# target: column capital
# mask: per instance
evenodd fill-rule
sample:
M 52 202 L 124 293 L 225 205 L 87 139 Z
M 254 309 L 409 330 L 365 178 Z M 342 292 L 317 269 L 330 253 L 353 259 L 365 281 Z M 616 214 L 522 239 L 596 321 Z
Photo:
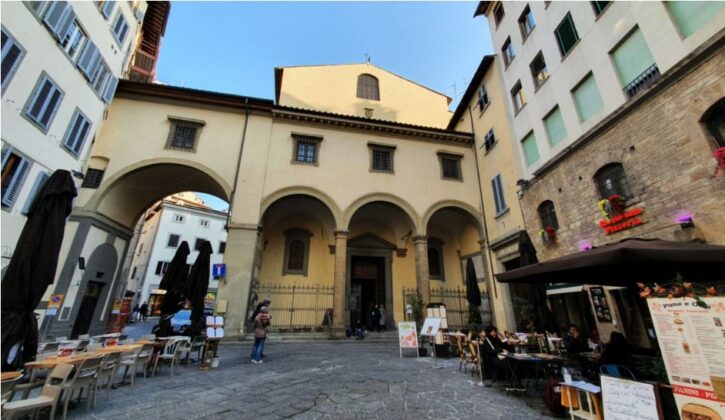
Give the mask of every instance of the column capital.
M 345 230 L 336 230 L 333 232 L 336 238 L 341 237 L 347 237 L 349 233 L 349 231 Z
M 424 235 L 415 235 L 417 236 L 413 236 L 412 239 L 414 243 L 423 242 L 427 242 L 428 238 L 428 236 Z

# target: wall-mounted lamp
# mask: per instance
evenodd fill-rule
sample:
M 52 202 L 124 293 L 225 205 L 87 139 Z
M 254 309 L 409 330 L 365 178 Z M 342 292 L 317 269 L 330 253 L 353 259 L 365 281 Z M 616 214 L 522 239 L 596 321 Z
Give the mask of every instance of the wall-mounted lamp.
M 693 228 L 695 227 L 693 219 L 691 215 L 682 215 L 677 217 L 677 221 L 680 225 L 681 229 Z
M 523 188 L 529 185 L 529 180 L 522 179 L 518 179 L 516 183 L 516 185 Z
M 579 246 L 580 250 L 585 251 L 587 251 L 593 248 L 593 247 L 590 241 L 585 241 L 587 240 L 579 242 Z

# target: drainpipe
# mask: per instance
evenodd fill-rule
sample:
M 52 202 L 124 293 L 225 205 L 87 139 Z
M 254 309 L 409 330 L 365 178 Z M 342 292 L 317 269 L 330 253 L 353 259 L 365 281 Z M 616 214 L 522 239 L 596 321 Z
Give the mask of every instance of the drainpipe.
M 478 161 L 476 141 L 475 143 L 476 136 L 475 129 L 473 122 L 473 116 L 471 107 L 469 104 L 468 108 L 471 127 L 471 131 L 474 137 L 473 147 L 474 156 L 474 160 L 476 164 L 476 169 L 479 182 L 479 189 L 478 187 L 481 208 L 482 212 L 482 219 L 484 231 L 484 241 L 486 248 L 486 254 L 488 261 L 490 270 L 490 277 L 489 282 L 494 293 L 494 298 L 498 298 L 497 290 L 494 278 L 494 269 L 491 254 L 488 229 L 487 226 L 486 215 L 481 181 L 480 172 L 480 166 Z
M 233 185 L 233 188 L 230 195 L 229 210 L 228 208 L 226 227 L 228 233 L 228 226 L 231 220 L 232 210 L 238 184 L 238 180 L 246 137 L 248 122 L 249 118 L 249 114 L 248 98 L 245 98 L 244 103 L 245 120 L 243 130 L 239 151 L 235 174 Z

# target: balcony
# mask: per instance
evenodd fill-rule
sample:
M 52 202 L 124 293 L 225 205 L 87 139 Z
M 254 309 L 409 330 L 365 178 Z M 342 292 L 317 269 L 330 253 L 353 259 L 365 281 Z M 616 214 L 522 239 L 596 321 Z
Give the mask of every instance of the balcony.
M 129 67 L 129 79 L 133 81 L 140 81 L 150 83 L 154 81 L 155 75 L 155 71 L 156 57 L 139 49 L 135 53 L 132 62 Z
M 625 87 L 624 90 L 627 94 L 630 99 L 635 96 L 639 93 L 649 88 L 660 76 L 660 72 L 656 64 L 653 64 L 642 73 Z

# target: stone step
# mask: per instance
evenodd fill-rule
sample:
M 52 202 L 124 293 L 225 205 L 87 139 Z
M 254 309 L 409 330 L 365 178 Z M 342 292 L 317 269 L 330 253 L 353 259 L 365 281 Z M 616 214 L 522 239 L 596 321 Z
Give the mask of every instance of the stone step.
M 267 338 L 267 342 L 310 342 L 330 340 L 338 341 L 341 340 L 353 340 L 354 337 L 349 339 L 345 337 L 334 337 L 327 333 L 322 333 L 318 332 L 314 333 L 307 332 L 303 333 L 282 333 L 270 332 Z M 369 332 L 364 341 L 368 342 L 383 343 L 397 343 L 398 339 L 397 331 L 388 331 L 383 333 Z M 254 338 L 253 335 L 248 335 L 241 341 L 246 342 L 253 342 Z

